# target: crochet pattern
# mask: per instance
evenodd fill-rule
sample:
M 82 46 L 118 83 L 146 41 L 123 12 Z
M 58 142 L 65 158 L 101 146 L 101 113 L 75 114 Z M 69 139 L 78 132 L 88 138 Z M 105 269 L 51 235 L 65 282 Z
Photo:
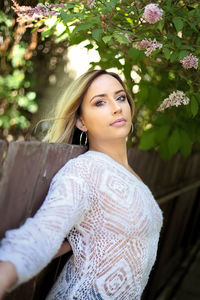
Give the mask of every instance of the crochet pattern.
M 24 225 L 17 229 L 7 231 L 0 249 L 0 260 L 7 260 L 12 262 L 16 267 L 19 279 L 15 286 L 29 279 L 41 271 L 52 259 L 62 244 L 63 240 L 67 237 L 72 247 L 73 254 L 64 267 L 56 282 L 45 300 L 59 300 L 76 299 L 80 300 L 105 299 L 119 300 L 132 299 L 140 299 L 148 280 L 149 275 L 156 258 L 159 235 L 163 220 L 162 213 L 149 188 L 133 174 L 106 154 L 94 151 L 88 151 L 67 162 L 57 173 L 53 178 L 47 195 L 41 207 L 33 218 L 28 218 Z

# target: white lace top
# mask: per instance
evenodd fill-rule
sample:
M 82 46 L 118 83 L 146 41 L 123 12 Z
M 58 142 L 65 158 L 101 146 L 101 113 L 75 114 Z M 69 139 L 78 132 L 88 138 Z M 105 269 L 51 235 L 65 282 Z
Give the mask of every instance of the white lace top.
M 15 287 L 31 278 L 42 270 L 52 259 L 59 249 L 63 241 L 67 237 L 73 249 L 73 254 L 64 267 L 60 275 L 46 299 L 50 300 L 73 299 L 83 300 L 96 299 L 110 299 L 114 300 L 139 299 L 148 280 L 149 274 L 155 261 L 160 230 L 162 225 L 162 213 L 149 188 L 133 174 L 106 154 L 94 151 L 89 151 L 67 162 L 57 173 L 53 178 L 47 195 L 41 207 L 33 218 L 28 218 L 24 225 L 17 229 L 7 231 L 5 237 L 2 241 L 0 251 L 0 260 L 9 260 L 16 266 L 19 278 Z

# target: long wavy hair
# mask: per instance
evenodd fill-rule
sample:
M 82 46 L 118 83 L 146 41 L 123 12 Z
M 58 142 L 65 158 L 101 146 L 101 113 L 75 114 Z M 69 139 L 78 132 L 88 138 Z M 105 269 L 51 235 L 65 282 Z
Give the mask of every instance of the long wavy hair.
M 113 72 L 109 72 L 105 70 L 93 70 L 85 73 L 71 83 L 68 87 L 58 103 L 55 108 L 55 117 L 42 120 L 39 122 L 46 121 L 54 121 L 52 126 L 49 129 L 46 135 L 42 140 L 46 142 L 70 143 L 76 144 L 78 141 L 77 135 L 78 137 L 81 131 L 76 127 L 76 123 L 77 119 L 81 116 L 81 105 L 84 97 L 87 91 L 94 80 L 96 78 L 101 75 L 106 74 L 110 75 L 117 79 L 123 87 L 127 95 L 127 98 L 131 108 L 132 116 L 133 117 L 135 109 L 135 104 L 125 85 L 121 79 L 117 74 Z

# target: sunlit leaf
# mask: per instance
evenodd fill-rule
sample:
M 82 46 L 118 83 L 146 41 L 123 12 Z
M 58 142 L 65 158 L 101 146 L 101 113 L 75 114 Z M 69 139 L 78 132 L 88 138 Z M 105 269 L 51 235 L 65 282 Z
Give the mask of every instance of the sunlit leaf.
M 183 28 L 184 24 L 181 17 L 174 17 L 172 20 L 175 26 L 177 32 L 180 32 Z
M 95 40 L 98 41 L 100 40 L 103 30 L 101 29 L 95 29 L 92 31 L 92 35 Z

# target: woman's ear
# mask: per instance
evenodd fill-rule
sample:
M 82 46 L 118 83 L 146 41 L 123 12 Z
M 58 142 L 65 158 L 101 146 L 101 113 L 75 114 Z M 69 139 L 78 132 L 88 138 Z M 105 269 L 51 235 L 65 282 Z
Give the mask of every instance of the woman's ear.
M 80 119 L 82 118 L 78 118 L 76 121 L 76 126 L 79 130 L 84 131 L 86 132 L 87 130 L 86 126 L 84 125 L 82 120 Z

